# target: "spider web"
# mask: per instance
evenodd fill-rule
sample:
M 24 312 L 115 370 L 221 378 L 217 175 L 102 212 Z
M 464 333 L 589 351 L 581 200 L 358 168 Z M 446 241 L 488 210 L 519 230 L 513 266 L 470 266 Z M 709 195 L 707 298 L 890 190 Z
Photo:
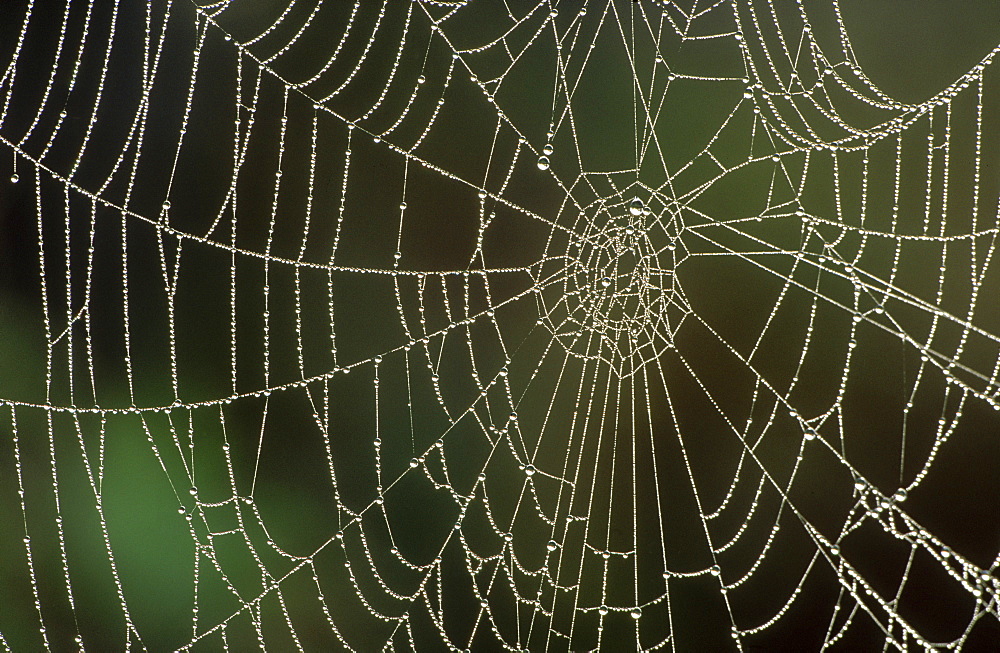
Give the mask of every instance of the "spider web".
M 89 0 L 46 6 L 27 0 L 3 18 L 0 137 L 13 163 L 4 190 L 3 447 L 0 451 L 4 604 L 0 610 L 3 649 L 722 650 L 988 649 L 998 642 L 997 411 L 1000 399 L 1000 281 L 996 273 L 998 117 L 993 44 L 920 101 L 904 102 L 872 80 L 859 58 L 848 4 L 741 0 L 657 2 L 303 2 L 129 3 Z

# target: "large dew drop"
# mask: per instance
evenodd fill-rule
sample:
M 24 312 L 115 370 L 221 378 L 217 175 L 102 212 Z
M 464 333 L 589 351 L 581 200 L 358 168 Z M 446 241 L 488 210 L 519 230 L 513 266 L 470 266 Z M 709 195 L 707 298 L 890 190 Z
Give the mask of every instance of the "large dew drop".
M 636 197 L 632 199 L 629 205 L 629 212 L 634 216 L 638 216 L 643 213 L 644 205 L 641 199 Z
M 540 156 L 537 161 L 537 167 L 541 170 L 548 170 L 550 166 L 550 162 L 547 156 Z

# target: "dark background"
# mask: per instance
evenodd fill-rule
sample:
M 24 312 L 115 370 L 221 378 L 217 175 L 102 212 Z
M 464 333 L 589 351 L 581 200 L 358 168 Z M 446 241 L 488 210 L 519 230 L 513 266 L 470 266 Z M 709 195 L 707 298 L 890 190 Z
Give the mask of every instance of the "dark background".
M 511 68 L 497 49 L 467 54 L 450 79 L 451 54 L 500 38 L 514 23 L 501 3 L 472 2 L 443 23 L 450 48 L 429 27 L 447 8 L 363 2 L 352 21 L 350 3 L 296 6 L 248 50 L 290 83 L 304 82 L 323 66 L 351 22 L 339 59 L 315 81 L 290 92 L 245 56 L 240 91 L 245 108 L 258 93 L 247 157 L 233 186 L 233 122 L 251 117 L 236 106 L 237 44 L 252 41 L 284 12 L 279 2 L 238 2 L 208 22 L 190 3 L 154 4 L 149 19 L 154 44 L 166 30 L 139 149 L 130 140 L 143 99 L 145 6 L 94 3 L 76 78 L 73 73 L 88 6 L 72 3 L 58 60 L 64 5 L 36 6 L 4 96 L 2 177 L 19 176 L 0 185 L 0 417 L 1 633 L 12 651 L 41 648 L 39 611 L 50 648 L 134 649 L 117 582 L 144 647 L 171 651 L 225 621 L 194 648 L 340 648 L 410 647 L 408 632 L 369 614 L 409 615 L 416 648 L 442 650 L 442 629 L 456 646 L 496 651 L 497 635 L 477 620 L 481 595 L 507 644 L 531 648 L 628 650 L 674 633 L 676 650 L 734 649 L 730 627 L 752 628 L 773 618 L 803 577 L 800 594 L 780 621 L 742 640 L 744 650 L 814 650 L 853 613 L 836 650 L 875 650 L 886 637 L 839 584 L 837 560 L 803 528 L 804 519 L 832 542 L 858 505 L 854 474 L 867 478 L 869 504 L 912 482 L 933 450 L 933 463 L 901 508 L 937 539 L 912 549 L 899 519 L 896 538 L 868 519 L 840 542 L 842 557 L 889 600 L 908 574 L 897 610 L 932 642 L 963 639 L 965 650 L 997 650 L 1000 640 L 996 611 L 974 621 L 975 602 L 935 556 L 943 544 L 983 571 L 994 567 L 1000 542 L 1000 421 L 984 399 L 961 393 L 890 329 L 901 328 L 935 353 L 969 389 L 995 397 L 1000 323 L 999 278 L 987 270 L 970 321 L 989 335 L 965 334 L 948 321 L 932 328 L 932 313 L 867 291 L 857 298 L 845 276 L 815 265 L 792 269 L 791 257 L 754 257 L 759 241 L 794 250 L 802 240 L 801 220 L 786 209 L 753 221 L 765 208 L 778 153 L 793 176 L 805 159 L 752 129 L 741 53 L 733 37 L 689 41 L 631 30 L 664 7 L 643 1 L 589 6 L 581 38 L 596 44 L 572 101 L 573 126 L 552 113 L 556 50 L 549 27 Z M 544 268 L 463 276 L 437 273 L 527 266 L 565 251 L 587 221 L 606 229 L 639 194 L 684 225 L 672 273 L 693 313 L 642 371 L 626 378 L 567 354 L 527 292 Z M 945 89 L 997 46 L 1000 11 L 994 2 L 840 2 L 857 65 L 888 99 L 918 105 Z M 861 239 L 861 151 L 837 153 L 814 152 L 801 200 L 823 240 L 874 278 L 888 278 L 894 247 Z M 471 574 L 468 550 L 539 570 L 550 538 L 559 541 L 560 566 L 583 569 L 573 639 L 545 640 L 550 628 L 568 632 L 568 602 L 529 629 L 530 607 L 515 608 L 509 582 L 489 565 Z M 947 205 L 939 166 L 930 184 L 932 226 L 950 235 L 972 232 L 976 91 L 969 88 L 953 104 Z M 905 241 L 894 286 L 931 303 L 943 283 L 943 309 L 965 319 L 973 294 L 966 241 L 949 244 L 943 278 L 939 242 Z M 746 40 L 765 88 L 790 72 L 763 57 L 781 35 L 797 44 L 802 23 L 792 2 L 724 4 L 692 24 L 692 34 L 728 34 L 758 17 L 761 37 Z M 907 128 L 897 234 L 918 234 L 924 217 L 927 134 L 944 142 L 942 107 Z M 996 67 L 985 70 L 977 230 L 998 228 Z M 676 76 L 655 129 L 664 153 L 636 162 L 635 84 L 662 94 L 664 71 L 632 74 L 625 42 L 649 72 L 657 50 Z M 871 230 L 889 231 L 896 139 L 871 143 L 866 212 Z M 839 416 L 819 425 L 820 442 L 803 443 L 801 426 L 740 361 L 764 332 L 753 367 L 806 419 L 826 411 L 840 391 L 849 340 L 857 340 Z M 849 124 L 863 129 L 907 112 L 906 106 L 873 109 L 830 82 L 831 100 Z M 839 63 L 838 18 L 827 5 L 806 7 L 816 42 Z M 0 7 L 0 70 L 12 62 L 27 2 Z M 711 152 L 726 163 L 762 159 L 696 193 L 715 173 L 698 155 L 730 114 L 732 125 Z M 738 476 L 729 510 L 711 524 L 716 547 L 746 526 L 737 545 L 712 557 L 690 478 L 706 513 L 715 509 Z M 585 464 L 576 503 L 556 502 L 566 455 Z M 516 7 L 524 22 L 508 37 L 515 52 L 530 40 L 548 12 Z M 496 130 L 497 113 L 463 65 L 484 81 L 505 74 L 494 100 L 512 125 Z M 669 580 L 669 600 L 646 605 L 636 628 L 627 607 L 663 596 L 664 554 L 669 568 L 695 577 Z M 519 497 L 555 514 L 591 515 L 567 528 L 545 524 Z M 390 597 L 374 577 L 401 594 L 413 593 L 430 563 L 429 604 Z M 809 114 L 823 141 L 850 139 L 849 131 Z M 283 584 L 250 609 L 240 603 L 262 595 L 261 565 Z M 870 98 L 877 94 L 844 65 L 836 66 L 843 84 Z M 534 163 L 554 121 L 552 168 L 543 174 Z M 86 302 L 90 322 L 78 318 L 48 356 L 46 345 Z M 446 337 L 422 337 L 457 321 L 463 310 L 476 321 Z M 179 234 L 205 238 L 183 240 L 176 294 L 168 300 Z M 553 283 L 540 295 L 548 307 L 564 299 L 568 287 Z M 814 318 L 812 294 L 794 287 L 778 302 L 785 277 L 819 291 Z M 515 572 L 520 593 L 534 597 L 538 576 Z M 456 493 L 477 496 L 458 530 Z M 342 639 L 335 638 L 317 599 L 317 583 Z M 560 29 L 583 3 L 558 3 Z M 194 51 L 202 36 L 195 89 L 187 106 Z M 723 597 L 719 586 L 742 577 L 760 560 L 751 577 Z M 494 214 L 476 259 L 479 217 Z M 492 426 L 512 436 L 491 455 Z M 437 170 L 404 158 L 439 111 L 414 154 Z M 979 263 L 995 246 L 990 235 L 977 240 Z M 665 10 L 678 22 L 691 7 L 677 2 Z M 375 141 L 393 125 L 419 85 L 407 119 Z M 599 642 L 597 608 L 612 605 Z M 584 171 L 627 171 L 589 181 L 579 176 Z M 523 451 L 541 472 L 525 481 Z M 345 197 L 342 184 L 347 145 L 352 152 Z M 238 209 L 220 210 L 232 186 Z M 116 35 L 101 77 L 112 21 Z M 867 316 L 852 336 L 852 312 Z M 518 132 L 528 139 L 516 165 Z M 869 312 L 880 304 L 895 323 Z M 802 249 L 818 257 L 815 236 Z M 809 357 L 797 367 L 809 331 Z M 408 461 L 430 451 L 414 472 Z

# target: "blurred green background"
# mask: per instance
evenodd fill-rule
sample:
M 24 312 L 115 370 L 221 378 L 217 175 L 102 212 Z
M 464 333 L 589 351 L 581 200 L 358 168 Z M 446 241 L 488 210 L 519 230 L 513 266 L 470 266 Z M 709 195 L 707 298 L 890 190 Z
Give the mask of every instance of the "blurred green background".
M 820 297 L 867 312 L 875 305 L 842 278 L 781 258 L 713 256 L 720 251 L 799 247 L 803 226 L 792 208 L 750 221 L 765 209 L 777 167 L 769 158 L 789 147 L 765 140 L 743 95 L 744 60 L 733 37 L 691 40 L 643 32 L 643 16 L 682 19 L 692 6 L 641 1 L 588 5 L 579 39 L 596 43 L 564 121 L 565 94 L 552 92 L 558 54 L 550 29 L 533 38 L 549 9 L 510 8 L 523 22 L 508 38 L 514 52 L 534 39 L 514 65 L 494 50 L 450 56 L 502 36 L 513 21 L 501 3 L 471 2 L 443 23 L 450 47 L 429 29 L 435 5 L 327 3 L 313 15 L 311 3 L 238 1 L 209 21 L 190 3 L 82 5 L 59 6 L 34 7 L 21 49 L 16 50 L 28 2 L 7 2 L 0 13 L 4 161 L 0 198 L 0 524 L 0 632 L 11 651 L 41 649 L 69 650 L 78 634 L 90 650 L 174 650 L 221 623 L 195 649 L 315 649 L 408 647 L 410 633 L 369 613 L 410 614 L 413 640 L 421 650 L 442 650 L 441 630 L 476 650 L 498 650 L 494 633 L 480 623 L 465 552 L 504 552 L 504 530 L 523 564 L 540 566 L 552 528 L 514 508 L 525 484 L 516 456 L 484 439 L 516 409 L 519 435 L 538 447 L 534 497 L 561 517 L 578 506 L 557 502 L 562 461 L 575 446 L 594 471 L 580 483 L 594 499 L 592 532 L 563 531 L 566 542 L 639 550 L 641 563 L 617 556 L 609 564 L 608 604 L 623 605 L 663 593 L 661 549 L 674 570 L 694 572 L 712 565 L 687 474 L 696 473 L 701 499 L 719 503 L 745 450 L 723 418 L 772 426 L 756 453 L 772 475 L 787 479 L 799 453 L 800 426 L 753 397 L 756 379 L 704 325 L 744 353 L 764 331 L 754 367 L 806 417 L 827 409 L 840 389 L 852 314 L 823 300 L 816 309 L 807 365 L 796 371 L 814 301 L 795 288 L 778 304 L 783 277 L 819 290 Z M 939 418 L 962 417 L 905 507 L 908 514 L 969 561 L 989 570 L 1000 546 L 1000 522 L 991 498 L 1000 493 L 1000 421 L 982 399 L 961 400 L 912 345 L 892 338 L 874 317 L 860 326 L 839 428 L 831 419 L 819 433 L 885 495 L 913 479 L 933 446 Z M 591 208 L 602 195 L 621 205 L 645 191 L 674 206 L 685 225 L 674 275 L 694 312 L 647 375 L 623 380 L 565 355 L 538 319 L 531 273 L 441 275 L 434 272 L 527 266 L 567 248 L 564 231 L 617 216 Z M 851 1 L 838 4 L 856 63 L 885 97 L 920 104 L 962 76 L 1000 43 L 1000 5 L 992 1 Z M 645 608 L 640 629 L 647 644 L 674 632 L 677 650 L 730 650 L 730 618 L 746 628 L 773 617 L 801 577 L 816 547 L 768 485 L 743 541 L 722 559 L 723 580 L 730 583 L 752 566 L 776 522 L 780 533 L 753 579 L 725 599 L 710 575 L 670 585 L 670 601 Z M 864 208 L 861 152 L 814 153 L 801 200 L 824 239 L 874 277 L 888 278 L 894 247 L 858 236 L 863 207 L 872 230 L 889 230 L 896 142 L 872 143 Z M 746 45 L 766 87 L 789 77 L 788 61 L 769 69 L 762 53 L 802 31 L 795 3 L 734 2 L 722 4 L 690 25 L 694 36 L 761 29 Z M 917 555 L 899 609 L 927 638 L 959 638 L 975 604 L 928 554 Z M 974 195 L 975 89 L 968 89 L 951 106 L 949 203 L 940 176 L 930 181 L 935 229 L 968 234 Z M 827 567 L 813 573 L 787 616 L 743 644 L 746 650 L 816 650 L 822 644 L 840 585 Z M 852 473 L 826 449 L 806 458 L 789 493 L 793 506 L 834 539 L 854 504 Z M 844 556 L 882 592 L 895 592 L 910 549 L 867 523 L 842 544 Z M 924 210 L 926 138 L 945 138 L 940 107 L 908 129 L 898 234 L 919 233 Z M 996 229 L 998 135 L 995 69 L 984 73 L 978 230 Z M 996 367 L 1000 279 L 987 271 L 970 321 L 989 335 L 971 335 L 959 363 L 987 378 Z M 906 241 L 895 287 L 933 302 L 942 245 Z M 488 593 L 496 629 L 532 650 L 545 648 L 548 624 L 528 632 L 502 578 Z M 874 97 L 842 62 L 837 17 L 826 3 L 806 3 L 813 34 L 849 87 Z M 675 75 L 654 128 L 663 153 L 637 162 L 636 86 L 657 97 L 666 89 L 665 69 Z M 965 319 L 971 301 L 969 250 L 949 245 L 943 307 Z M 852 127 L 867 128 L 906 110 L 878 111 L 836 89 L 829 97 Z M 711 152 L 726 163 L 762 159 L 694 194 L 715 173 L 700 155 L 726 119 L 732 124 Z M 931 312 L 888 300 L 885 311 L 918 340 L 930 337 Z M 397 592 L 416 592 L 424 566 L 440 555 L 430 607 L 382 593 L 371 571 Z M 603 564 L 566 555 L 566 565 L 583 564 L 579 606 L 598 607 Z M 604 649 L 634 649 L 635 624 L 625 611 L 605 622 Z M 872 651 L 885 637 L 860 613 L 839 648 Z M 548 644 L 562 651 L 597 647 L 594 610 L 579 614 L 574 638 Z M 989 650 L 1000 641 L 997 619 L 988 615 L 972 628 L 967 650 Z M 413 341 L 490 307 L 497 317 L 424 344 Z M 762 474 L 747 460 L 733 503 L 746 512 Z M 457 419 L 504 365 L 518 405 L 494 385 L 473 415 Z M 457 538 L 455 494 L 474 494 L 482 471 L 490 502 L 473 501 Z M 601 426 L 596 408 L 576 398 L 580 387 L 614 410 L 627 428 Z M 952 357 L 962 331 L 944 321 L 929 346 Z M 537 152 L 554 130 L 551 174 L 541 174 L 517 133 Z M 254 125 L 234 184 L 234 122 Z M 484 80 L 504 75 L 491 105 L 464 66 Z M 426 461 L 373 504 L 380 490 L 427 450 Z M 809 114 L 827 142 L 852 136 Z M 320 77 L 305 84 L 324 64 L 349 25 L 338 59 Z M 793 177 L 806 162 L 801 152 L 781 156 Z M 252 56 L 265 61 L 297 91 L 260 72 Z M 561 26 L 584 4 L 556 2 Z M 479 218 L 495 214 L 476 258 Z M 414 154 L 437 170 L 403 156 L 434 119 Z M 979 391 L 984 380 L 959 368 L 957 377 Z M 282 592 L 266 591 L 261 569 L 282 582 Z M 143 62 L 159 67 L 146 97 Z M 556 611 L 551 627 L 565 630 L 571 615 Z M 74 64 L 85 23 L 88 36 L 77 73 Z M 525 575 L 518 588 L 533 596 L 538 581 Z M 581 172 L 626 171 L 591 181 Z M 187 101 L 196 47 L 197 81 Z M 513 126 L 497 128 L 497 106 Z M 979 240 L 978 261 L 995 246 Z M 147 19 L 154 49 L 143 49 Z M 619 485 L 635 478 L 636 498 Z M 344 638 L 333 637 L 324 608 Z M 308 23 L 295 47 L 282 48 Z

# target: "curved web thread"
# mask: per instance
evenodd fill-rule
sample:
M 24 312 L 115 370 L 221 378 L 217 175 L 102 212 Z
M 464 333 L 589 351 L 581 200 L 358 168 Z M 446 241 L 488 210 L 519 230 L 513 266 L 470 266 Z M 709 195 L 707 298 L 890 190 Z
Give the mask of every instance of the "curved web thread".
M 978 649 L 997 638 L 996 516 L 976 511 L 941 470 L 960 464 L 989 492 L 1000 375 L 996 273 L 997 187 L 986 171 L 997 155 L 992 50 L 925 102 L 898 102 L 865 75 L 840 6 L 758 2 L 423 3 L 305 3 L 72 3 L 53 13 L 28 3 L 6 23 L 0 137 L 12 153 L 10 231 L 33 246 L 9 272 L 11 345 L 5 379 L 4 511 L 17 526 L 4 535 L 13 599 L 0 621 L 4 648 L 291 648 L 533 650 L 748 648 L 801 642 L 805 648 Z M 983 520 L 957 526 L 948 512 Z

